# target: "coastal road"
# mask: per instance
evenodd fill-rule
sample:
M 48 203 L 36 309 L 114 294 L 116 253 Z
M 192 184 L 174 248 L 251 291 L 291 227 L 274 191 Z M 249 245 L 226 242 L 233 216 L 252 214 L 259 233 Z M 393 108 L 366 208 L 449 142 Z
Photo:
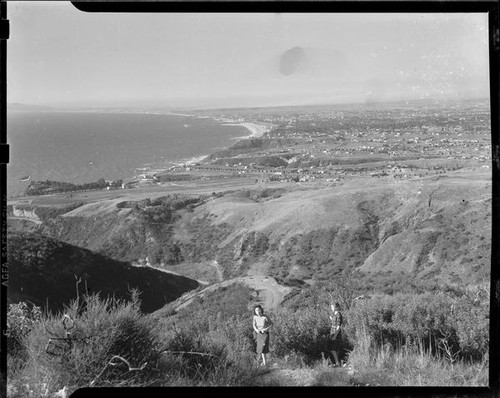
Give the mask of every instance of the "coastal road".
M 22 197 L 13 199 L 7 204 L 21 203 L 28 199 L 30 200 L 32 205 L 60 205 L 78 202 L 91 202 L 108 200 L 113 199 L 121 199 L 129 201 L 136 201 L 148 198 L 153 199 L 172 194 L 209 194 L 245 188 L 255 188 L 257 185 L 254 178 L 239 177 L 216 180 L 207 180 L 192 182 L 166 183 L 160 185 L 146 184 L 140 187 L 127 189 L 74 192 L 70 194 L 58 194 Z

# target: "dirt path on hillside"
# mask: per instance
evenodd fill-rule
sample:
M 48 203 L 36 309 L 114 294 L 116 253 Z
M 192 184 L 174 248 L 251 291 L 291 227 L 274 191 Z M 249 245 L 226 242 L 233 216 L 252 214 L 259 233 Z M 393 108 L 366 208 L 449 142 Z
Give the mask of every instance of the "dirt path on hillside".
M 215 260 L 213 260 L 210 264 L 215 270 L 216 271 L 219 282 L 221 282 L 224 280 L 222 271 L 217 261 Z
M 222 280 L 222 273 L 218 264 L 215 260 L 211 265 L 218 270 L 219 282 L 212 284 L 201 290 L 193 292 L 186 293 L 177 300 L 177 305 L 173 308 L 177 311 L 186 307 L 192 303 L 195 298 L 199 297 L 203 297 L 207 294 L 223 287 L 229 286 L 235 283 L 243 283 L 251 289 L 255 291 L 255 300 L 253 304 L 260 304 L 266 309 L 275 309 L 280 305 L 286 295 L 291 292 L 292 288 L 281 285 L 273 278 L 267 275 L 268 267 L 267 263 L 255 263 L 249 270 L 245 276 L 224 280 Z
M 283 286 L 277 283 L 275 279 L 268 276 L 257 275 L 253 276 L 249 276 L 238 278 L 250 288 L 256 292 L 256 296 L 255 303 L 262 305 L 266 309 L 273 309 L 277 308 L 284 298 L 292 289 L 289 287 Z
M 245 283 L 256 292 L 256 298 L 255 302 L 261 305 L 266 309 L 274 309 L 282 302 L 284 298 L 292 289 L 288 287 L 278 284 L 276 280 L 268 275 L 269 265 L 268 263 L 260 262 L 255 262 L 247 272 L 247 276 L 245 278 Z
M 268 263 L 260 262 L 255 262 L 250 268 L 247 272 L 248 277 L 249 276 L 264 276 L 268 275 L 269 264 Z
M 277 307 L 282 302 L 284 298 L 291 290 L 291 288 L 280 285 L 277 282 L 274 278 L 265 276 L 245 276 L 226 280 L 221 282 L 215 283 L 199 291 L 186 293 L 178 299 L 179 303 L 175 306 L 175 310 L 177 311 L 186 307 L 193 302 L 194 299 L 198 297 L 203 297 L 207 294 L 215 291 L 223 287 L 229 286 L 235 283 L 243 283 L 255 291 L 257 295 L 256 302 L 260 304 L 266 309 L 272 309 Z

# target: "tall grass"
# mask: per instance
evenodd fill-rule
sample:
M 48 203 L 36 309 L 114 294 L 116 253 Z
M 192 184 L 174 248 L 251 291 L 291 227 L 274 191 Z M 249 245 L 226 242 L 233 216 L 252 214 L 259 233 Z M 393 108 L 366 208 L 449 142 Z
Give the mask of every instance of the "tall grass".
M 8 355 L 8 379 L 9 397 L 48 396 L 66 386 L 72 391 L 80 387 L 95 386 L 237 386 L 254 385 L 259 374 L 252 331 L 252 293 L 243 285 L 234 285 L 200 300 L 187 309 L 158 316 L 141 314 L 138 294 L 133 294 L 130 302 L 101 298 L 97 295 L 88 295 L 79 304 L 75 300 L 60 314 L 42 314 L 20 305 L 10 312 L 11 341 L 14 348 Z M 486 301 L 423 294 L 419 295 L 376 296 L 354 303 L 345 313 L 346 346 L 350 344 L 347 360 L 349 372 L 338 372 L 331 367 L 328 311 L 326 306 L 304 301 L 303 305 L 285 306 L 266 312 L 274 322 L 270 336 L 270 360 L 285 368 L 313 369 L 318 376 L 317 385 L 483 386 L 488 384 L 488 339 Z M 68 332 L 69 342 L 54 340 L 60 347 L 54 356 L 48 348 L 49 339 L 65 337 Z M 63 319 L 70 321 L 64 326 Z
M 168 376 L 167 385 L 219 385 L 223 386 L 248 385 L 252 383 L 252 379 L 257 371 L 255 360 L 255 349 L 252 335 L 251 312 L 251 292 L 245 285 L 235 284 L 200 300 L 190 308 L 175 315 L 160 320 L 161 336 L 163 342 L 162 355 L 162 368 Z
M 351 384 L 359 385 L 448 386 L 484 386 L 488 384 L 489 306 L 488 285 L 479 286 L 475 290 L 455 288 L 453 292 L 388 295 L 376 294 L 362 300 L 354 300 L 344 313 L 346 322 L 345 329 L 348 339 L 352 346 L 348 356 L 348 367 L 352 373 Z M 275 351 L 278 356 L 292 352 L 300 357 L 301 362 L 307 366 L 320 366 L 321 385 L 339 385 L 338 374 L 322 370 L 329 361 L 322 351 L 327 347 L 328 333 L 327 315 L 319 295 L 328 293 L 317 290 L 305 299 L 296 299 L 293 306 L 294 312 L 289 308 L 280 309 L 277 313 L 278 325 L 275 329 Z M 323 359 L 318 361 L 321 354 Z
M 399 345 L 395 347 L 389 344 L 378 344 L 365 330 L 358 334 L 355 347 L 349 356 L 349 363 L 355 370 L 355 375 L 352 383 L 364 385 L 425 386 L 486 386 L 488 382 L 488 360 L 486 355 L 480 362 L 461 359 L 453 363 L 444 356 L 433 355 L 430 347 L 426 347 L 423 339 L 414 345 Z
M 445 356 L 452 362 L 462 359 L 475 360 L 481 360 L 488 351 L 489 345 L 489 304 L 487 300 L 471 302 L 463 297 L 457 299 L 441 294 L 426 294 L 412 295 L 398 294 L 393 296 L 381 295 L 375 295 L 369 300 L 363 300 L 357 303 L 347 312 L 348 324 L 348 333 L 352 336 L 362 335 L 368 333 L 373 341 L 380 347 L 387 343 L 393 347 L 402 346 L 408 347 L 419 344 L 427 348 L 432 354 Z
M 173 316 L 170 324 L 141 313 L 137 296 L 130 302 L 99 298 L 96 294 L 85 297 L 83 307 L 75 301 L 63 313 L 42 315 L 36 322 L 30 323 L 31 329 L 17 340 L 22 348 L 9 353 L 9 397 L 45 396 L 67 386 L 70 392 L 80 387 L 97 386 L 216 386 L 249 385 L 256 370 L 251 335 L 251 326 L 246 317 L 218 312 L 202 318 L 187 317 L 182 320 Z M 59 348 L 48 350 L 50 339 Z M 64 319 L 72 321 L 69 329 L 62 324 Z M 59 340 L 67 336 L 69 340 Z
M 165 380 L 170 385 L 197 385 L 220 386 L 249 385 L 256 370 L 251 339 L 251 335 L 248 331 L 248 323 L 246 319 L 234 315 L 227 318 L 220 316 L 210 316 L 204 320 L 197 322 L 195 327 L 182 326 L 170 333 L 162 352 L 161 368 L 167 376 Z
M 280 308 L 271 314 L 274 324 L 271 334 L 272 340 L 272 350 L 277 357 L 284 357 L 293 353 L 300 358 L 303 363 L 307 365 L 321 358 L 323 354 L 328 352 L 329 337 L 330 327 L 327 315 L 321 309 L 315 308 L 302 309 L 295 311 L 285 308 Z
M 16 364 L 14 369 L 10 374 L 9 380 L 13 386 L 18 386 L 17 391 L 27 390 L 23 386 L 43 396 L 48 391 L 56 391 L 65 386 L 72 388 L 93 385 L 139 385 L 154 376 L 154 369 L 158 354 L 157 350 L 158 344 L 156 326 L 140 313 L 138 300 L 127 302 L 110 299 L 100 299 L 97 294 L 85 297 L 85 310 L 81 308 L 76 301 L 66 308 L 65 317 L 60 314 L 46 314 L 41 317 L 40 321 L 34 324 L 32 329 L 22 340 L 26 357 L 21 363 L 16 352 L 9 353 L 9 364 Z M 64 326 L 62 319 L 69 319 L 71 324 L 70 329 Z M 114 356 L 125 359 L 113 361 Z M 141 371 L 129 369 L 142 367 Z M 68 340 L 61 340 L 67 336 Z

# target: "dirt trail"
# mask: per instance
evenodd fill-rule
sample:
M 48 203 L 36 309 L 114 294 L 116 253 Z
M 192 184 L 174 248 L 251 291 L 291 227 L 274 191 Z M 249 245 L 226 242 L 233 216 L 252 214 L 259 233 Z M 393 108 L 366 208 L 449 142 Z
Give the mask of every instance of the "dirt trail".
M 252 265 L 250 269 L 249 269 L 245 278 L 245 283 L 256 292 L 256 303 L 260 304 L 266 309 L 274 309 L 282 302 L 284 298 L 292 289 L 288 287 L 278 284 L 276 280 L 268 275 L 269 263 L 257 262 Z
M 215 260 L 214 260 L 209 264 L 215 268 L 218 278 L 219 282 L 221 282 L 224 280 L 222 270 L 221 270 L 219 265 L 217 261 Z
M 289 287 L 283 286 L 277 283 L 275 279 L 268 276 L 257 275 L 253 276 L 248 276 L 240 278 L 247 286 L 255 291 L 257 295 L 255 302 L 262 305 L 266 309 L 272 309 L 277 308 L 284 298 L 292 289 Z
M 235 283 L 243 283 L 256 292 L 256 298 L 254 302 L 261 305 L 266 309 L 272 309 L 277 308 L 284 298 L 292 289 L 292 288 L 281 285 L 273 278 L 267 275 L 268 265 L 265 263 L 255 263 L 249 270 L 245 276 L 224 280 L 222 280 L 222 273 L 216 261 L 212 261 L 211 265 L 218 270 L 219 282 L 212 284 L 201 290 L 194 292 L 188 292 L 178 299 L 178 303 L 175 307 L 176 312 L 177 311 L 186 307 L 197 297 L 203 297 L 208 293 L 215 291 L 220 288 L 228 286 Z
M 187 293 L 180 298 L 175 310 L 177 311 L 186 307 L 197 297 L 203 297 L 208 293 L 215 291 L 220 288 L 229 286 L 235 283 L 244 283 L 250 288 L 256 291 L 257 295 L 257 303 L 261 304 L 264 308 L 269 309 L 276 308 L 283 300 L 285 296 L 292 289 L 281 285 L 280 286 L 274 278 L 266 276 L 246 276 L 225 280 L 211 285 L 199 291 Z

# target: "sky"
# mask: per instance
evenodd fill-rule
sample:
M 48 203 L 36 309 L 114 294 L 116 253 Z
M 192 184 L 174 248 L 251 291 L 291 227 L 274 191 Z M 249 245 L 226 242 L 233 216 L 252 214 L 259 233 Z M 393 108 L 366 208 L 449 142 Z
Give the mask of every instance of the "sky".
M 148 106 L 183 107 L 292 105 L 299 104 L 377 102 L 413 99 L 457 99 L 489 96 L 487 13 L 450 13 L 444 14 L 402 13 L 398 14 L 326 13 L 86 13 L 78 10 L 69 2 L 22 2 L 8 1 L 7 9 L 11 32 L 7 45 L 7 90 L 9 103 L 58 106 Z

